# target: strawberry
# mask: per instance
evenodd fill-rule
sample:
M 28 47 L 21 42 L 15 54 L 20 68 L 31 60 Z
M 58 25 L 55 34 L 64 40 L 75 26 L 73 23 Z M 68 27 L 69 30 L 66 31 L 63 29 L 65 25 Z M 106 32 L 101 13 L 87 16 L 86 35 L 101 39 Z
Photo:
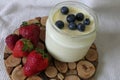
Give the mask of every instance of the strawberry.
M 7 36 L 5 40 L 6 43 L 8 47 L 9 47 L 12 51 L 16 43 L 20 38 L 18 35 L 14 34 L 11 34 Z
M 25 76 L 31 76 L 46 69 L 48 65 L 48 55 L 43 52 L 45 51 L 41 50 L 34 50 L 28 55 L 27 60 L 23 68 L 23 69 Z
M 25 39 L 21 39 L 17 41 L 13 50 L 13 53 L 14 57 L 18 57 L 19 58 L 20 57 L 27 56 L 32 49 L 33 51 L 33 45 L 30 41 L 30 40 Z
M 22 37 L 26 38 L 27 39 L 31 40 L 31 41 L 34 45 L 35 46 L 36 46 L 39 40 L 40 28 L 40 27 L 34 24 L 30 24 L 32 25 L 27 25 L 21 26 L 19 30 L 19 34 L 23 36 Z

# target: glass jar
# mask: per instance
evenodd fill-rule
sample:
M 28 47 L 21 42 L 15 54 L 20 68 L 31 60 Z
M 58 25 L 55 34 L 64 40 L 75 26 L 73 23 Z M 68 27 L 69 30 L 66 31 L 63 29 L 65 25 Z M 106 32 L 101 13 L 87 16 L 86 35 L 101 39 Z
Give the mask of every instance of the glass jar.
M 93 10 L 88 7 L 82 3 L 78 2 L 70 1 L 65 1 L 67 2 L 63 2 L 58 4 L 54 7 L 52 9 L 49 15 L 46 25 L 46 41 L 45 39 L 46 46 L 50 54 L 56 59 L 60 61 L 67 62 L 72 62 L 77 61 L 81 59 L 85 56 L 91 45 L 94 41 L 96 37 L 96 30 L 97 22 L 97 18 Z M 68 32 L 64 32 L 64 31 L 56 27 L 55 22 L 53 20 L 54 15 L 58 9 L 59 9 L 64 6 L 72 6 L 70 7 L 75 6 L 73 7 L 84 9 L 86 11 L 93 17 L 94 21 L 95 24 L 93 25 L 94 29 L 94 30 L 85 34 L 72 35 Z

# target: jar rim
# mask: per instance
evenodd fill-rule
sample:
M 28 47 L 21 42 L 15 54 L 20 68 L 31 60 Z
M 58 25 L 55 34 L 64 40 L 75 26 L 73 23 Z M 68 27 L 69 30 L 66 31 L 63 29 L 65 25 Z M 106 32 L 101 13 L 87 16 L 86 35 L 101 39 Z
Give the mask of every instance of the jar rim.
M 56 31 L 69 37 L 75 38 L 81 36 L 86 36 L 91 34 L 95 32 L 98 24 L 98 19 L 96 13 L 89 7 L 83 3 L 82 2 L 74 1 L 63 1 L 65 2 L 61 2 L 57 4 L 52 8 L 50 12 L 50 16 L 48 18 L 52 26 Z M 88 33 L 84 34 L 80 35 L 82 34 L 78 35 L 75 35 L 71 36 L 70 34 L 66 33 L 58 28 L 56 26 L 54 23 L 52 18 L 53 18 L 55 11 L 56 8 L 57 10 L 57 6 L 59 10 L 61 8 L 58 6 L 66 5 L 64 4 L 70 5 L 71 3 L 71 5 L 75 4 L 80 5 L 80 7 L 84 8 L 89 14 L 91 14 L 91 15 L 93 18 L 95 22 L 95 26 L 94 24 L 95 28 L 93 31 L 92 31 Z M 89 11 L 90 12 L 88 12 L 88 11 Z

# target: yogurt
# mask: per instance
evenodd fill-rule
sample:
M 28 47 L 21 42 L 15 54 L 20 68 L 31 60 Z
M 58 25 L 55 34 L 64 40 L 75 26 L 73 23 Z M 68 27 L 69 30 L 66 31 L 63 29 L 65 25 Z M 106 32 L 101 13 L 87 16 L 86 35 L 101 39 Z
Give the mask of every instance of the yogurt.
M 55 6 L 52 10 L 48 18 L 46 25 L 46 41 L 45 39 L 46 46 L 50 54 L 56 59 L 60 61 L 67 62 L 74 62 L 79 60 L 83 58 L 86 54 L 91 45 L 94 41 L 96 37 L 96 16 L 91 12 L 93 11 L 81 3 L 77 2 L 63 2 L 65 3 L 60 3 Z M 84 14 L 85 18 L 89 18 L 91 22 L 90 25 L 87 25 L 85 31 L 83 32 L 78 31 L 80 30 L 70 30 L 68 27 L 68 22 L 66 20 L 67 15 L 63 15 L 60 11 L 60 10 L 62 6 L 67 6 L 69 9 L 69 14 L 76 14 L 80 12 Z M 58 20 L 62 20 L 65 24 L 63 29 L 60 29 L 56 27 L 55 22 Z M 76 23 L 79 23 L 77 20 Z

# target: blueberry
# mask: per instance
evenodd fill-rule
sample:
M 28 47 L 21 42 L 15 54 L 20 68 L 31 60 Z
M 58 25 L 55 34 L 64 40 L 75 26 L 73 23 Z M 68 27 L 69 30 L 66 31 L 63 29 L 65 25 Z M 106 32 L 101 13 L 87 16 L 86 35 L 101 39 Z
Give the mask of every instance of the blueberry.
M 61 13 L 64 14 L 68 14 L 69 10 L 68 7 L 64 6 L 61 8 Z
M 77 26 L 77 28 L 78 30 L 83 32 L 84 30 L 85 32 L 85 25 L 81 23 L 80 22 Z
M 76 18 L 78 21 L 82 21 L 84 18 L 84 14 L 82 13 L 78 13 L 76 14 Z
M 70 22 L 75 22 L 75 18 L 76 19 L 74 14 L 70 14 L 67 16 L 67 20 L 70 24 Z
M 60 20 L 56 21 L 55 25 L 60 29 L 62 29 L 64 26 L 64 22 Z
M 88 18 L 86 18 L 83 23 L 86 25 L 89 25 L 90 23 L 90 19 Z
M 77 29 L 77 27 L 76 23 L 72 22 L 71 23 L 70 22 L 68 26 L 69 28 L 69 29 L 73 30 Z

